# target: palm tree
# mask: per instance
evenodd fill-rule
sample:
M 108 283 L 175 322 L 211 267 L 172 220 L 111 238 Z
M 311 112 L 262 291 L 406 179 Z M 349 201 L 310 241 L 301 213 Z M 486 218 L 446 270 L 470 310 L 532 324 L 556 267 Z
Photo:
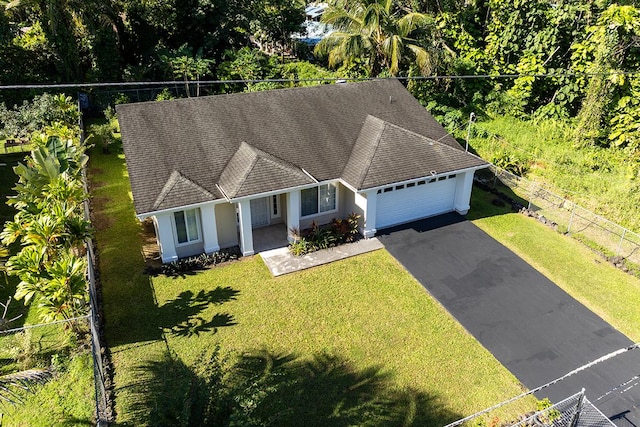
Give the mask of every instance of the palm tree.
M 357 58 L 362 58 L 367 62 L 370 77 L 376 77 L 386 68 L 392 76 L 397 75 L 403 62 L 411 56 L 413 62 L 424 75 L 432 70 L 432 55 L 417 39 L 410 37 L 419 30 L 425 29 L 434 22 L 430 16 L 422 13 L 402 11 L 392 0 L 352 0 L 348 2 L 338 3 L 328 9 L 323 16 L 323 22 L 332 25 L 336 30 L 321 40 L 315 48 L 315 54 L 328 55 L 329 65 L 333 67 Z

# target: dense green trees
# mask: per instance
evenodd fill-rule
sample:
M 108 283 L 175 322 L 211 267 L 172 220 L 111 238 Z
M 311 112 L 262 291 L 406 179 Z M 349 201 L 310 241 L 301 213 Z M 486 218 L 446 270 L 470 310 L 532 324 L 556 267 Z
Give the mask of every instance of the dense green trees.
M 17 194 L 6 202 L 15 207 L 17 212 L 12 221 L 5 223 L 0 238 L 3 246 L 15 248 L 15 254 L 9 258 L 6 264 L 8 273 L 20 279 L 15 295 L 16 299 L 24 299 L 25 304 L 36 303 L 42 321 L 73 318 L 86 312 L 86 260 L 83 256 L 85 239 L 91 235 L 90 223 L 85 219 L 82 203 L 86 197 L 81 179 L 82 168 L 88 159 L 78 139 L 79 130 L 73 119 L 77 117 L 77 108 L 70 109 L 65 95 L 54 96 L 42 95 L 36 103 L 23 105 L 18 111 L 29 117 L 41 118 L 39 114 L 42 99 L 59 101 L 57 106 L 49 104 L 46 112 L 54 117 L 70 119 L 49 124 L 35 120 L 26 120 L 33 128 L 30 137 L 33 147 L 32 154 L 14 168 L 19 180 L 14 189 Z
M 291 49 L 290 35 L 297 30 L 304 17 L 302 0 L 39 0 L 3 0 L 4 11 L 0 15 L 0 83 L 126 80 L 184 80 L 191 96 L 198 95 L 198 85 L 189 84 L 194 79 L 232 79 L 356 77 L 438 75 L 518 75 L 514 77 L 413 81 L 407 84 L 416 96 L 449 123 L 461 122 L 470 110 L 537 119 L 555 118 L 575 125 L 574 145 L 597 145 L 623 147 L 634 153 L 639 149 L 638 131 L 640 76 L 631 73 L 640 68 L 640 16 L 637 1 L 579 0 L 334 0 L 323 19 L 337 30 L 318 45 L 315 58 L 308 49 Z M 282 86 L 271 82 L 210 86 L 207 91 L 259 90 Z M 327 71 L 323 66 L 339 66 L 335 73 Z

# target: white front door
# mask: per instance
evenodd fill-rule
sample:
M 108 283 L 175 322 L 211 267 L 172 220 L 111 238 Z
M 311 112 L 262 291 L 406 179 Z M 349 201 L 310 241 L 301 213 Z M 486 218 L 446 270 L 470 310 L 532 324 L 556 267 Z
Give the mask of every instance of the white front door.
M 252 228 L 256 228 L 265 226 L 269 225 L 270 221 L 269 216 L 269 202 L 270 198 L 266 197 L 267 198 L 254 199 L 250 200 L 251 220 L 252 224 Z

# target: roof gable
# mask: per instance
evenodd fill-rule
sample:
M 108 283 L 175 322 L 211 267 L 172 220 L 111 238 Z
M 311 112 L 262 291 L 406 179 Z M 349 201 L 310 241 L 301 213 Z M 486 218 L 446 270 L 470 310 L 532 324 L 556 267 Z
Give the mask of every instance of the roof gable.
M 396 182 L 486 165 L 485 161 L 475 155 L 452 147 L 430 138 L 405 129 L 370 115 L 366 118 L 341 177 L 358 190 L 390 184 Z
M 180 203 L 184 198 L 188 198 L 192 204 L 215 200 L 215 196 L 179 173 L 178 171 L 173 171 L 160 192 L 153 205 L 153 210 L 160 210 L 174 207 L 176 203 Z
M 243 141 L 222 172 L 218 185 L 226 197 L 231 199 L 286 188 L 318 182 L 300 168 L 252 146 Z

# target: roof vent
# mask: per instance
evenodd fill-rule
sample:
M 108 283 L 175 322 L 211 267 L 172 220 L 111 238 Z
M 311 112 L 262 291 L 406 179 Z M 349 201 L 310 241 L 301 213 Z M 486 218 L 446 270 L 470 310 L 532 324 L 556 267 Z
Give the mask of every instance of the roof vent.
M 430 173 L 433 177 L 434 176 L 438 173 L 434 170 L 431 170 Z
M 395 102 L 395 100 L 390 94 L 389 99 L 389 103 L 391 104 Z

